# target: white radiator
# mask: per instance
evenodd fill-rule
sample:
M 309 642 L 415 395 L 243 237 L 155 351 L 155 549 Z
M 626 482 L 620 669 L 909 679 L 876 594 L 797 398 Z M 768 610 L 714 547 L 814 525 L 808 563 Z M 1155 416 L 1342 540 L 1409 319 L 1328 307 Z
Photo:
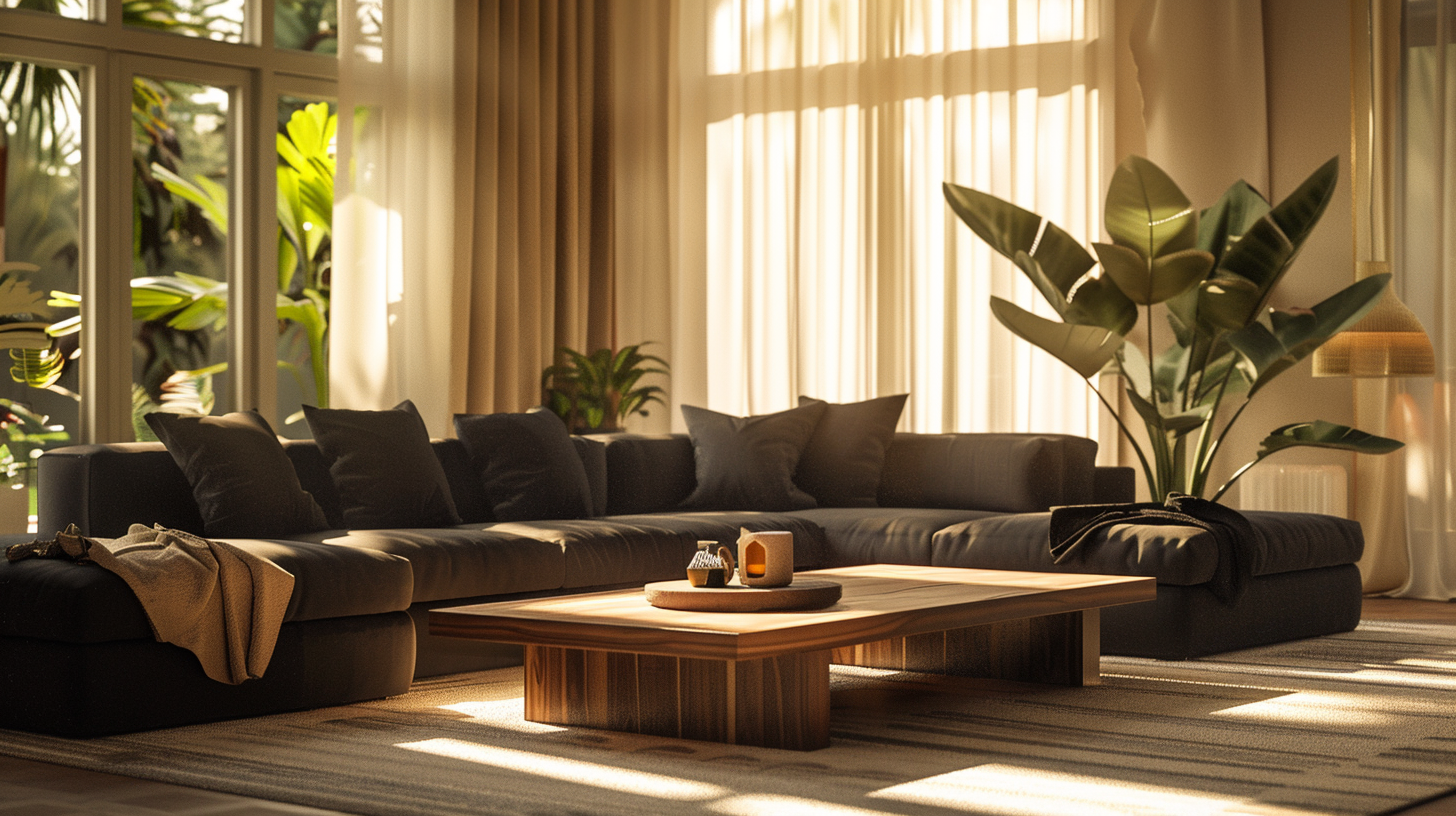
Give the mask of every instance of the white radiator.
M 1266 461 L 1250 469 L 1238 482 L 1240 509 L 1320 513 L 1347 518 L 1347 473 L 1344 467 L 1336 465 L 1286 465 L 1274 464 Z

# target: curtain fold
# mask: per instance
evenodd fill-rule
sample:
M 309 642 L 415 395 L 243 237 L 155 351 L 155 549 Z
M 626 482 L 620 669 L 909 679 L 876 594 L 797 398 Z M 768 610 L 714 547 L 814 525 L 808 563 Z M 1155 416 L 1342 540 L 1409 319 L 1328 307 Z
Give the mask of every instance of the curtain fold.
M 459 412 L 518 411 L 541 402 L 540 372 L 553 362 L 557 346 L 586 350 L 615 344 L 613 219 L 611 171 L 611 53 L 610 2 L 567 0 L 457 0 L 456 13 L 455 231 L 453 372 L 449 392 L 450 409 Z
M 1436 376 L 1429 386 L 1423 381 L 1408 381 L 1392 412 L 1406 432 L 1405 508 L 1406 551 L 1391 554 L 1389 560 L 1405 570 L 1400 585 L 1387 584 L 1391 595 L 1444 601 L 1456 598 L 1456 457 L 1453 453 L 1453 385 L 1456 381 L 1456 227 L 1456 84 L 1456 0 L 1404 0 L 1401 47 L 1403 81 L 1397 151 L 1396 246 L 1396 281 L 1403 283 L 1402 300 L 1411 305 L 1431 336 L 1436 354 Z
M 676 38 L 681 101 L 677 116 L 674 270 L 674 403 L 692 403 L 737 414 L 787 409 L 802 394 L 843 402 L 897 392 L 911 393 L 902 427 L 920 431 L 1041 430 L 1096 436 L 1098 406 L 1087 385 L 1053 359 L 1015 338 L 990 315 L 988 300 L 994 294 L 1049 316 L 1053 314 L 1018 270 L 983 244 L 949 212 L 940 188 L 945 180 L 991 192 L 1045 216 L 1085 242 L 1100 233 L 1100 199 L 1111 146 L 1102 131 L 1111 78 L 1110 8 L 1097 0 L 1054 2 L 986 0 L 798 0 L 705 0 L 681 5 Z

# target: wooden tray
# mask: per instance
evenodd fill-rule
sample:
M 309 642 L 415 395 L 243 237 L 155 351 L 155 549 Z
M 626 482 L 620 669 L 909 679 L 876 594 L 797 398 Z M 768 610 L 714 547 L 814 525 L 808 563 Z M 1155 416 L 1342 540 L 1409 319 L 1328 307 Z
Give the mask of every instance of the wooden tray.
M 645 584 L 644 591 L 650 605 L 662 608 L 688 611 L 741 612 L 776 611 L 816 609 L 833 605 L 841 598 L 842 588 L 838 582 L 820 579 L 796 578 L 789 586 L 768 588 L 748 587 L 736 584 L 716 588 L 691 586 L 687 580 L 664 581 Z

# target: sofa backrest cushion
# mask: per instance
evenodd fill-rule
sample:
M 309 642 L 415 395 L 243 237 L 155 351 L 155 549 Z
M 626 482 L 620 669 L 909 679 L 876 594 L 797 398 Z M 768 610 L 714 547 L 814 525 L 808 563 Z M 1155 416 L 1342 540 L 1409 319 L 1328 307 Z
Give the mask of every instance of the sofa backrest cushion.
M 1034 513 L 1056 505 L 1092 502 L 1097 444 L 1077 436 L 1050 434 L 995 434 L 987 433 L 933 434 L 896 433 L 887 451 L 877 500 L 881 507 L 915 507 Z M 662 512 L 672 510 L 693 491 L 695 480 L 694 448 L 686 435 L 604 434 L 596 437 L 605 447 L 608 515 Z
M 604 448 L 606 496 L 605 515 L 625 515 L 666 511 L 676 508 L 693 492 L 696 483 L 693 445 L 686 434 L 650 435 L 619 433 L 598 436 Z
M 143 442 L 68 446 L 47 451 L 39 460 L 38 519 L 40 534 L 50 535 L 75 522 L 85 536 L 110 537 L 124 536 L 130 523 L 156 524 L 205 535 L 203 521 L 185 476 L 161 443 Z M 282 444 L 303 489 L 312 494 L 335 530 L 343 527 L 338 495 L 321 451 L 312 440 L 288 440 Z M 463 446 L 455 439 L 432 440 L 431 446 L 447 475 L 458 510 L 466 522 L 489 522 L 491 518 L 480 491 L 470 489 L 475 483 Z
M 877 490 L 883 469 L 885 455 L 891 443 L 908 395 L 902 394 L 852 403 L 836 404 L 801 396 L 798 404 L 824 403 L 825 409 L 799 461 L 793 480 L 802 490 L 815 498 L 819 507 L 872 507 L 877 505 Z
M 582 461 L 563 423 L 554 413 L 542 407 L 523 413 L 455 414 L 454 424 L 457 435 L 469 455 L 479 489 L 483 492 L 496 521 L 517 521 L 584 518 L 592 515 L 593 503 L 591 487 Z
M 340 500 L 344 526 L 356 529 L 452 526 L 461 523 L 448 480 L 432 450 L 427 426 L 411 401 L 406 400 L 389 410 L 325 409 L 304 405 L 304 415 L 326 461 Z
M 1093 495 L 1096 443 L 1088 439 L 1067 435 L 973 433 L 969 434 L 899 434 L 889 448 L 880 482 L 878 501 L 884 507 L 958 508 L 1010 512 L 1036 512 L 1056 505 L 1089 503 Z

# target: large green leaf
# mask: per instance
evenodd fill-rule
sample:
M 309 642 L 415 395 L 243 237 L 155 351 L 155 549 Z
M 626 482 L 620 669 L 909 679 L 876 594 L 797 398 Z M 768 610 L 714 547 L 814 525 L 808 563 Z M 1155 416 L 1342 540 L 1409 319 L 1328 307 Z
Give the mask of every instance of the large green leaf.
M 1227 337 L 1228 342 L 1241 356 L 1240 367 L 1252 383 L 1250 397 L 1277 376 L 1309 355 L 1330 338 L 1352 326 L 1373 308 L 1385 291 L 1390 275 L 1382 274 L 1363 278 L 1309 309 L 1296 312 L 1273 311 L 1269 316 L 1269 326 L 1257 321 Z
M 1012 332 L 1055 357 L 1070 367 L 1085 379 L 1097 374 L 1116 354 L 1123 341 L 1121 335 L 1101 327 L 1057 322 L 1045 319 L 1007 301 L 993 296 L 990 303 L 993 314 Z
M 974 232 L 1000 254 L 1014 261 L 1018 253 L 1027 253 L 1037 261 L 1062 303 L 1051 303 L 1061 313 L 1072 290 L 1094 264 L 1093 258 L 1081 244 L 1054 224 L 1038 215 L 991 195 L 945 182 L 943 186 L 944 194 L 953 212 Z M 1047 289 L 1038 284 L 1038 288 L 1052 301 Z
M 1163 302 L 1191 288 L 1205 277 L 1212 265 L 1212 255 L 1195 248 L 1158 256 L 1150 263 L 1128 247 L 1094 242 L 1094 248 L 1105 272 L 1131 301 L 1138 305 L 1149 305 Z
M 1034 257 L 1019 251 L 1012 260 L 1033 283 L 1066 322 L 1100 327 L 1124 335 L 1136 324 L 1138 318 L 1136 306 L 1122 291 L 1110 277 L 1086 277 L 1074 288 L 1068 301 L 1046 274 Z
M 1133 250 L 1144 259 L 1155 258 L 1166 253 L 1194 248 L 1197 235 L 1198 214 L 1176 183 L 1154 163 L 1140 156 L 1130 155 L 1119 164 L 1110 182 L 1104 212 L 1104 224 L 1115 243 Z
M 1298 447 L 1311 447 L 1332 449 L 1364 454 L 1381 455 L 1390 453 L 1404 446 L 1400 441 L 1367 433 L 1351 427 L 1319 420 L 1312 422 L 1294 423 L 1276 428 L 1262 442 L 1255 458 L 1238 469 L 1229 480 L 1222 485 L 1212 498 L 1215 502 L 1248 470 L 1266 458 L 1280 451 Z
M 1308 177 L 1295 191 L 1257 220 L 1227 248 L 1209 280 L 1201 288 L 1197 309 L 1197 320 L 1209 331 L 1241 329 L 1258 318 L 1272 291 L 1294 260 L 1308 235 L 1323 213 L 1333 193 L 1338 173 L 1337 159 L 1332 159 Z
M 1383 454 L 1392 452 L 1404 446 L 1400 441 L 1367 433 L 1350 427 L 1320 420 L 1319 421 L 1289 424 L 1276 429 L 1261 442 L 1259 454 L 1260 459 L 1279 451 L 1294 447 L 1318 447 L 1370 454 Z
M 206 218 L 223 234 L 227 234 L 229 222 L 228 211 L 228 194 L 226 189 L 216 182 L 202 175 L 195 175 L 192 182 L 184 179 L 160 164 L 154 162 L 150 167 L 152 175 L 162 182 L 168 191 L 197 206 Z

